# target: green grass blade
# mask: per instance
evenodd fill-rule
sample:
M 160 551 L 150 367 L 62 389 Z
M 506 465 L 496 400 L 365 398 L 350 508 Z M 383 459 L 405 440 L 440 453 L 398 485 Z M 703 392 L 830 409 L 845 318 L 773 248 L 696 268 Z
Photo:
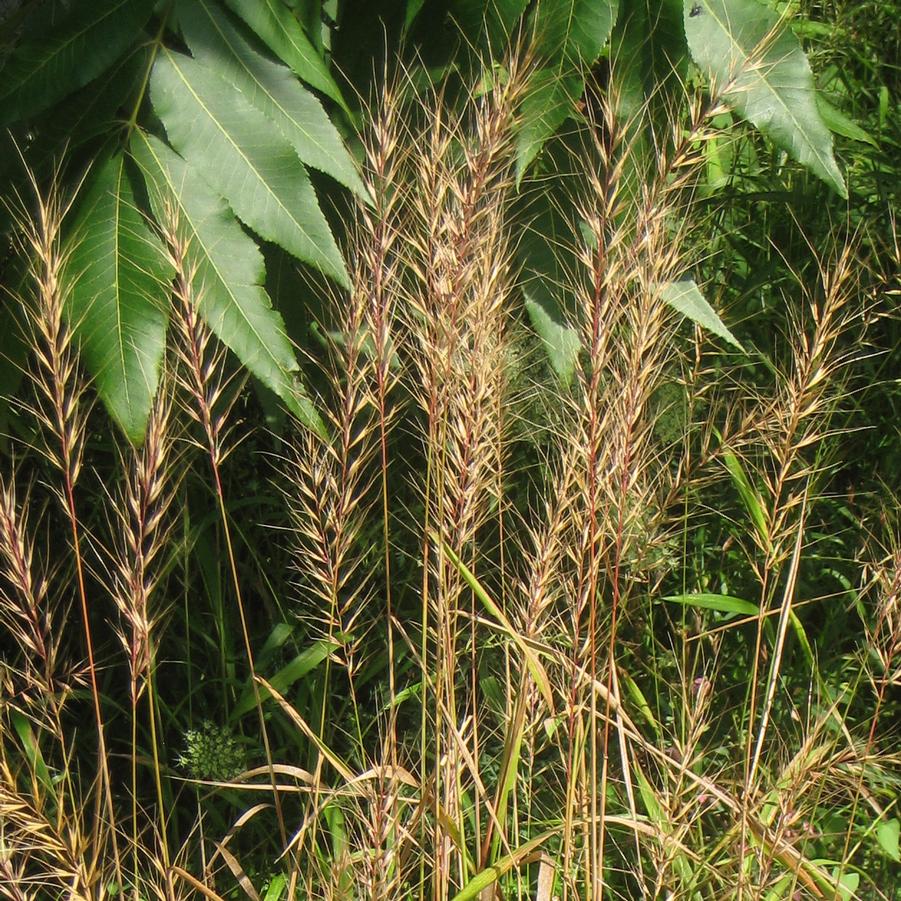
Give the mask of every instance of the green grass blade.
M 663 597 L 663 600 L 680 604 L 686 606 L 692 606 L 727 613 L 755 616 L 759 615 L 759 607 L 751 602 L 730 596 L 712 593 L 696 593 L 667 596 Z
M 523 654 L 527 666 L 531 675 L 548 706 L 549 710 L 553 713 L 553 697 L 548 676 L 537 655 L 518 633 L 475 576 L 450 547 L 439 538 L 438 541 L 446 554 L 479 600 Z

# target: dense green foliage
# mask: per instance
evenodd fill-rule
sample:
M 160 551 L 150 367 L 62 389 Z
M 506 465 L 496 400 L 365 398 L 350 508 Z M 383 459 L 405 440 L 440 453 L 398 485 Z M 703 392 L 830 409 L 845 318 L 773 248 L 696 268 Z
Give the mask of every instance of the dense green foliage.
M 0 483 L 0 896 L 22 898 L 536 898 L 900 898 L 898 713 L 901 682 L 901 417 L 897 211 L 901 131 L 897 3 L 802 0 L 26 0 L 0 5 L 0 257 L 3 456 Z

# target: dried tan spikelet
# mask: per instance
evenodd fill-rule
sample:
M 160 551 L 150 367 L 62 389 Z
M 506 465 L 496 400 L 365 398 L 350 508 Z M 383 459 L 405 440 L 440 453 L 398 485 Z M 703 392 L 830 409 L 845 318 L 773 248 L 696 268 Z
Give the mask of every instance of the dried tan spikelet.
M 149 675 L 152 661 L 151 632 L 161 613 L 153 610 L 151 601 L 159 578 L 159 558 L 166 548 L 171 527 L 168 512 L 183 471 L 174 452 L 171 382 L 165 376 L 151 410 L 144 441 L 140 448 L 129 450 L 126 475 L 121 497 L 113 507 L 118 519 L 116 533 L 119 537 L 115 557 L 115 583 L 114 600 L 119 610 L 121 623 L 119 634 L 128 660 L 132 687 L 132 702 L 136 703 Z

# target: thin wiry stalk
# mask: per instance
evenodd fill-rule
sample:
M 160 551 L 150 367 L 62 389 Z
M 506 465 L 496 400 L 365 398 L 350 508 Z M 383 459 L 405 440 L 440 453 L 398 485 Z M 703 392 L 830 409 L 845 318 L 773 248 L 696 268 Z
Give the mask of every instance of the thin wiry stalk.
M 384 579 L 388 657 L 389 698 L 393 700 L 396 696 L 392 593 L 389 436 L 395 416 L 389 406 L 389 399 L 398 380 L 395 321 L 400 281 L 403 277 L 398 258 L 400 251 L 402 194 L 397 188 L 403 162 L 399 119 L 402 112 L 397 94 L 386 83 L 367 146 L 366 157 L 367 188 L 373 200 L 373 209 L 361 208 L 360 237 L 357 241 L 360 272 L 369 283 L 369 294 L 364 313 L 367 328 L 371 336 L 375 379 L 374 400 L 378 421 L 382 514 L 382 536 L 384 555 Z M 395 743 L 390 741 L 391 754 L 395 752 Z
M 229 397 L 229 386 L 222 373 L 223 350 L 211 348 L 211 333 L 199 317 L 195 283 L 197 275 L 190 268 L 187 241 L 183 235 L 177 217 L 174 213 L 164 225 L 164 235 L 176 274 L 174 293 L 174 320 L 179 333 L 178 350 L 182 365 L 176 377 L 192 402 L 186 405 L 189 414 L 200 424 L 211 469 L 218 509 L 225 539 L 230 574 L 241 625 L 242 635 L 270 778 L 276 815 L 283 846 L 287 846 L 287 836 L 280 795 L 277 790 L 266 721 L 263 711 L 243 597 L 232 538 L 231 528 L 221 476 L 221 467 L 231 449 L 229 438 L 230 411 L 235 396 Z
M 48 579 L 43 573 L 35 574 L 34 541 L 29 535 L 27 512 L 28 498 L 20 505 L 16 497 L 16 472 L 9 481 L 0 476 L 0 552 L 3 562 L 3 574 L 11 590 L 0 593 L 0 619 L 8 631 L 15 636 L 20 647 L 27 652 L 26 664 L 31 670 L 33 658 L 38 662 L 37 672 L 27 672 L 25 682 L 36 686 L 43 697 L 53 702 L 56 689 L 54 684 L 57 665 L 59 634 L 48 600 Z
M 372 590 L 372 581 L 362 567 L 361 530 L 372 504 L 373 464 L 382 441 L 379 409 L 373 397 L 373 386 L 378 384 L 376 360 L 370 350 L 372 343 L 367 327 L 366 313 L 373 303 L 367 256 L 355 261 L 353 285 L 348 299 L 343 300 L 331 379 L 332 391 L 326 410 L 327 437 L 308 431 L 302 435 L 288 461 L 289 490 L 286 494 L 291 511 L 291 527 L 295 566 L 302 584 L 315 602 L 313 627 L 324 634 L 332 651 L 325 660 L 318 731 L 320 741 L 326 741 L 333 658 L 341 654 L 356 725 L 358 746 L 363 753 L 363 741 L 354 687 L 355 670 L 359 664 L 356 651 L 371 625 L 363 619 Z M 311 796 L 307 811 L 318 810 L 320 801 L 318 789 L 326 759 L 320 754 L 314 775 L 316 788 Z M 308 812 L 313 824 L 308 841 L 317 842 L 318 818 Z M 312 874 L 306 874 L 308 893 L 312 891 Z M 372 854 L 378 859 L 383 849 L 375 847 Z
M 113 506 L 118 515 L 117 533 L 122 537 L 117 551 L 114 600 L 119 610 L 121 625 L 118 631 L 128 661 L 132 712 L 131 782 L 132 786 L 132 844 L 135 891 L 140 883 L 139 848 L 137 729 L 139 701 L 146 689 L 158 820 L 157 824 L 164 867 L 167 873 L 171 863 L 167 837 L 167 820 L 162 787 L 156 703 L 152 682 L 156 643 L 153 633 L 160 616 L 153 611 L 151 602 L 159 580 L 159 558 L 168 546 L 171 528 L 168 513 L 177 484 L 178 461 L 173 459 L 171 421 L 172 394 L 170 380 L 166 377 L 151 410 L 144 442 L 139 449 L 131 450 L 129 469 L 119 502 Z
M 761 599 L 751 676 L 748 708 L 749 724 L 745 758 L 745 793 L 749 799 L 755 792 L 754 783 L 763 743 L 766 713 L 754 736 L 758 713 L 759 676 L 764 640 L 764 617 L 771 607 L 786 560 L 803 532 L 803 517 L 796 521 L 819 474 L 817 463 L 808 461 L 829 434 L 829 424 L 843 389 L 844 371 L 856 352 L 842 349 L 839 341 L 858 317 L 860 311 L 850 306 L 851 248 L 846 248 L 832 270 L 821 269 L 822 299 L 808 298 L 813 329 L 809 337 L 800 325 L 796 326 L 792 371 L 779 388 L 763 419 L 767 427 L 760 437 L 768 453 L 771 466 L 760 473 L 767 492 L 765 529 L 758 537 L 764 553 L 758 570 L 761 589 Z M 772 670 L 770 683 L 777 677 L 777 670 Z

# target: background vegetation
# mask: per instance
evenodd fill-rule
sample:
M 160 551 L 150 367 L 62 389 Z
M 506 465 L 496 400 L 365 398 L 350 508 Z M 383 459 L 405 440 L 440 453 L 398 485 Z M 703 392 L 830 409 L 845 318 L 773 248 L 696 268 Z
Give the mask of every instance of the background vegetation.
M 0 894 L 14 899 L 61 898 L 674 898 L 899 898 L 901 626 L 898 255 L 899 9 L 895 2 L 735 0 L 295 0 L 29 0 L 0 6 L 3 459 L 0 487 Z

